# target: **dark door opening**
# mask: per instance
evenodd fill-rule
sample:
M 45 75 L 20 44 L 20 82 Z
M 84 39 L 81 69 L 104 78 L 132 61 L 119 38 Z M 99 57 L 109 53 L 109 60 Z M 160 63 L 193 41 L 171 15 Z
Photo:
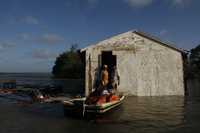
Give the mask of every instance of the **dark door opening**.
M 111 71 L 114 65 L 115 66 L 116 66 L 117 60 L 116 59 L 116 55 L 114 55 L 113 56 L 112 51 L 104 51 L 102 52 L 102 56 L 101 63 L 102 61 L 102 66 L 105 65 L 109 66 L 108 67 L 108 72 L 111 73 Z

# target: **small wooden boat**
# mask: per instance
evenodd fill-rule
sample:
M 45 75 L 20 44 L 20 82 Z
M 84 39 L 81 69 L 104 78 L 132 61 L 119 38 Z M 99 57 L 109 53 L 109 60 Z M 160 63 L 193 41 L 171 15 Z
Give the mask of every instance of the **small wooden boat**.
M 119 100 L 114 101 L 110 102 L 107 102 L 100 105 L 93 105 L 95 104 L 91 105 L 85 104 L 85 102 L 86 98 L 84 97 L 85 98 L 80 98 L 72 99 L 67 101 L 63 101 L 64 110 L 65 114 L 69 114 L 71 115 L 78 114 L 82 114 L 84 116 L 85 113 L 88 113 L 101 114 L 105 113 L 120 105 L 120 103 L 121 105 L 123 101 L 125 97 L 126 96 L 120 96 Z

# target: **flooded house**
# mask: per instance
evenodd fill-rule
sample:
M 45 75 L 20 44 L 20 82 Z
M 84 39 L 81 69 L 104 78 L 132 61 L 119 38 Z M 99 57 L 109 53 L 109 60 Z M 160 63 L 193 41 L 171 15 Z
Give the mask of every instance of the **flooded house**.
M 116 66 L 120 74 L 120 84 L 118 87 L 119 91 L 129 95 L 142 96 L 158 96 L 179 95 L 184 96 L 185 92 L 184 81 L 184 69 L 183 65 L 184 61 L 183 59 L 184 51 L 174 46 L 146 33 L 139 31 L 128 31 L 128 32 L 117 35 L 89 46 L 80 50 L 85 59 L 85 95 L 87 96 L 97 85 L 100 74 L 101 69 L 104 64 L 108 65 L 108 69 L 111 69 L 111 67 Z

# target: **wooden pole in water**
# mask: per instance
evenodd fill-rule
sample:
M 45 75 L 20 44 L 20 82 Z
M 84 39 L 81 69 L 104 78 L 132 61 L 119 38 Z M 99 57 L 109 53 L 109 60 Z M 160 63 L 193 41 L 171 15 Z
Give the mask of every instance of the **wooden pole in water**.
M 82 115 L 84 118 L 85 112 L 85 100 L 83 100 L 83 110 Z

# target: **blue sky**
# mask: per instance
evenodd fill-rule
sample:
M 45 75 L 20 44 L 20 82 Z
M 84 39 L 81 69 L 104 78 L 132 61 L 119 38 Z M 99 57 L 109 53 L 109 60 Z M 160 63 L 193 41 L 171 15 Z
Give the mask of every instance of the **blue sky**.
M 173 43 L 178 47 L 183 48 L 188 50 L 200 43 L 200 0 L 0 0 L 0 72 L 50 72 L 54 63 L 56 56 L 65 51 L 74 43 L 78 43 L 81 48 L 111 36 L 131 30 L 138 29 L 156 36 Z

